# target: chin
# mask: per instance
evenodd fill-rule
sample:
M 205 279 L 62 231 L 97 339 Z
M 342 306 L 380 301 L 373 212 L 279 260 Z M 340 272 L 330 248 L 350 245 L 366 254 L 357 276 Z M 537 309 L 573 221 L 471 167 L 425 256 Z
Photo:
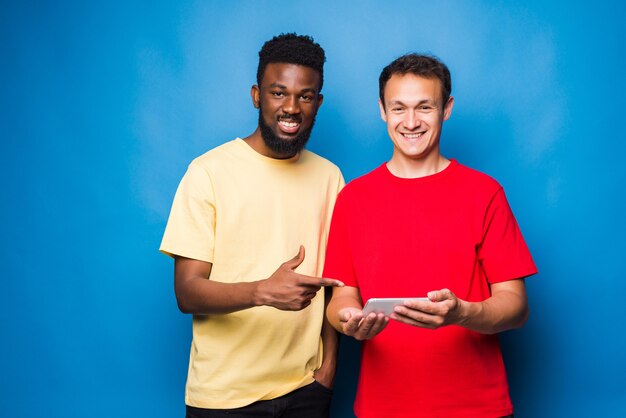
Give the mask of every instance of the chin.
M 301 129 L 296 135 L 285 139 L 281 131 L 276 131 L 268 126 L 259 112 L 259 125 L 262 137 L 266 146 L 278 155 L 289 157 L 294 156 L 304 148 L 310 136 L 313 126 L 313 125 L 305 129 Z

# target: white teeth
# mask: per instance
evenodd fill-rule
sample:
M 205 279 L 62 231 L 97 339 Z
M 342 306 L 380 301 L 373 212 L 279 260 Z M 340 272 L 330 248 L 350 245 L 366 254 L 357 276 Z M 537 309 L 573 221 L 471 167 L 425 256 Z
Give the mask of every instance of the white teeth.
M 285 126 L 289 128 L 292 128 L 298 126 L 298 123 L 295 122 L 279 121 L 280 124 Z
M 422 136 L 423 133 L 414 133 L 410 134 L 408 133 L 404 133 L 406 134 L 402 134 L 408 139 L 416 139 Z

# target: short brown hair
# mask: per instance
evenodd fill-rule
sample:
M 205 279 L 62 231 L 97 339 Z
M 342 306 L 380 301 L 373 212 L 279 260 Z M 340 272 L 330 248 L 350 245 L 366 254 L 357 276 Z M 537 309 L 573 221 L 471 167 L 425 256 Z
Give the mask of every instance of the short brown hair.
M 384 109 L 384 89 L 389 79 L 395 74 L 402 74 L 400 75 L 411 74 L 426 78 L 435 78 L 440 81 L 443 102 L 441 106 L 445 106 L 451 94 L 451 76 L 448 67 L 436 57 L 432 56 L 413 53 L 409 53 L 398 58 L 393 61 L 383 69 L 379 77 L 379 96 Z

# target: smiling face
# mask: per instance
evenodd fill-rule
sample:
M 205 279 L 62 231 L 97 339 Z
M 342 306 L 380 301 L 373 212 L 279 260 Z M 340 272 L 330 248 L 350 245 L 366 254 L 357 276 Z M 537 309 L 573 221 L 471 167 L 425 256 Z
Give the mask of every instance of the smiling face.
M 262 154 L 272 158 L 290 158 L 303 149 L 310 135 L 318 109 L 322 102 L 323 98 L 319 92 L 320 76 L 317 71 L 309 67 L 294 64 L 280 63 L 271 63 L 266 66 L 260 86 L 253 86 L 251 92 L 254 105 L 259 109 L 259 128 L 263 141 L 257 150 Z
M 409 73 L 407 74 L 394 74 L 387 82 L 384 92 L 384 104 L 379 102 L 382 119 L 387 123 L 388 133 L 394 145 L 394 151 L 392 159 L 398 162 L 426 162 L 435 160 L 440 157 L 439 148 L 439 143 L 443 122 L 449 118 L 453 105 L 453 97 L 449 98 L 446 104 L 442 103 L 442 97 L 440 81 L 436 78 L 425 78 Z

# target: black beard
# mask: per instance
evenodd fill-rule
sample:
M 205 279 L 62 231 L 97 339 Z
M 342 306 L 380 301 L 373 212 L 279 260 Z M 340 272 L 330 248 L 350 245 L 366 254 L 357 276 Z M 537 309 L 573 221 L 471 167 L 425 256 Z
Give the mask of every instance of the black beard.
M 285 140 L 277 137 L 269 126 L 264 122 L 261 109 L 259 109 L 259 121 L 258 123 L 262 137 L 266 146 L 278 155 L 288 158 L 292 157 L 303 149 L 308 141 L 316 118 L 313 119 L 310 127 L 302 131 L 294 138 L 290 140 Z

